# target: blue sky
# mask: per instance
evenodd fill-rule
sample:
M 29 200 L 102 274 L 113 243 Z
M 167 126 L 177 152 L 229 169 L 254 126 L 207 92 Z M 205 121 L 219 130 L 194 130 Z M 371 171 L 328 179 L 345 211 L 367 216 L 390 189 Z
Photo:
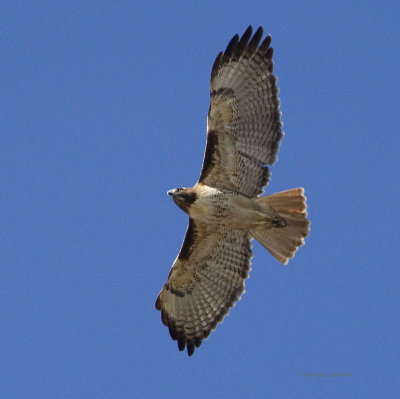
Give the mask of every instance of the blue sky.
M 33 2 L 3 1 L 0 6 L 1 37 L 0 88 L 1 231 L 0 238 L 0 396 L 6 398 L 96 398 L 171 397 L 338 398 L 393 398 L 398 391 L 399 271 L 399 115 L 400 7 L 398 1 L 376 2 L 363 1 L 309 2 L 270 1 L 234 2 L 37 1 Z M 204 151 L 210 68 L 215 58 L 235 33 L 242 34 L 249 24 L 271 33 L 285 134 L 266 194 L 302 185 L 307 193 L 312 231 L 307 241 L 287 267 L 282 266 L 257 243 L 253 243 L 254 258 L 244 297 L 190 359 L 176 348 L 153 305 L 181 245 L 187 227 L 187 217 L 165 193 L 169 188 L 194 185 L 199 175 Z M 334 377 L 335 372 L 351 374 L 345 377 Z

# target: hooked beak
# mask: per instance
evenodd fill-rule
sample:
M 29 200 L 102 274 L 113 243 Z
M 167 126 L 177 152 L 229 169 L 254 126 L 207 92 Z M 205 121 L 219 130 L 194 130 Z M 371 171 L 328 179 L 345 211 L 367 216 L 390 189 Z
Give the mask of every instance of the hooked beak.
M 168 190 L 167 193 L 168 195 L 173 196 L 174 192 L 174 190 Z

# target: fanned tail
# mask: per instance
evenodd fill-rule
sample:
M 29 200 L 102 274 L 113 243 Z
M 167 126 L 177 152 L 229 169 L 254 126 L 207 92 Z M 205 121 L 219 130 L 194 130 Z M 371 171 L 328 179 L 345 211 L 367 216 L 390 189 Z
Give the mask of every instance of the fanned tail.
M 261 227 L 253 230 L 249 233 L 274 256 L 279 261 L 284 264 L 288 263 L 289 258 L 293 258 L 298 248 L 304 244 L 304 238 L 309 234 L 310 228 L 310 223 L 308 219 L 306 210 L 307 206 L 303 188 L 296 188 L 285 191 L 258 198 L 257 201 L 262 205 L 266 205 L 270 208 L 272 207 L 279 215 L 282 219 L 282 223 L 277 223 L 275 227 Z

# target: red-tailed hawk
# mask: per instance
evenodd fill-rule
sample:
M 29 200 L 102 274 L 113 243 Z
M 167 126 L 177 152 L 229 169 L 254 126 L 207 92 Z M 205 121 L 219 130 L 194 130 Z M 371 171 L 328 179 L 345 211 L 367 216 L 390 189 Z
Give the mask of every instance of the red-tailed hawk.
M 250 270 L 252 254 L 251 241 L 254 237 L 281 263 L 286 264 L 303 242 L 309 231 L 304 191 L 301 187 L 263 197 L 258 197 L 268 183 L 270 174 L 268 167 L 276 161 L 279 144 L 283 135 L 276 78 L 273 74 L 271 39 L 269 34 L 259 46 L 263 33 L 261 26 L 252 37 L 251 25 L 241 38 L 235 34 L 225 50 L 217 56 L 211 71 L 210 93 L 211 99 L 207 124 L 207 141 L 202 170 L 198 182 L 191 188 L 179 188 L 167 191 L 176 204 L 189 215 L 189 224 L 183 244 L 156 302 L 156 309 L 160 310 L 163 324 L 168 327 L 172 339 L 177 341 L 181 352 L 186 346 L 189 357 L 221 320 L 244 292 L 244 282 Z

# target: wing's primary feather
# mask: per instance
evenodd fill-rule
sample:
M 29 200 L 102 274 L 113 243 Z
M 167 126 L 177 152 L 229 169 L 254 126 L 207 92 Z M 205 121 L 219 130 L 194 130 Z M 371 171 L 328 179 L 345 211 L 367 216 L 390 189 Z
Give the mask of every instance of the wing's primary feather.
M 179 350 L 183 351 L 186 345 L 189 356 L 193 353 L 195 347 L 199 347 L 202 342 L 225 316 L 244 291 L 244 281 L 248 276 L 252 254 L 249 235 L 246 231 L 216 229 L 202 223 L 195 222 L 190 218 L 188 229 L 180 252 L 172 267 L 167 282 L 161 291 L 156 302 L 156 308 L 161 311 L 162 322 L 169 328 L 171 338 L 177 341 Z
M 251 25 L 240 39 L 235 35 L 224 52 L 219 54 L 214 63 L 211 74 L 210 91 L 211 98 L 208 116 L 207 141 L 202 170 L 199 182 L 218 188 L 229 189 L 251 197 L 261 194 L 264 186 L 268 183 L 270 174 L 267 165 L 272 165 L 276 160 L 280 141 L 283 136 L 282 125 L 280 118 L 278 91 L 276 84 L 276 78 L 273 74 L 272 50 L 269 46 L 271 41 L 271 35 L 267 36 L 259 47 L 263 32 L 261 26 L 251 39 L 252 30 Z

